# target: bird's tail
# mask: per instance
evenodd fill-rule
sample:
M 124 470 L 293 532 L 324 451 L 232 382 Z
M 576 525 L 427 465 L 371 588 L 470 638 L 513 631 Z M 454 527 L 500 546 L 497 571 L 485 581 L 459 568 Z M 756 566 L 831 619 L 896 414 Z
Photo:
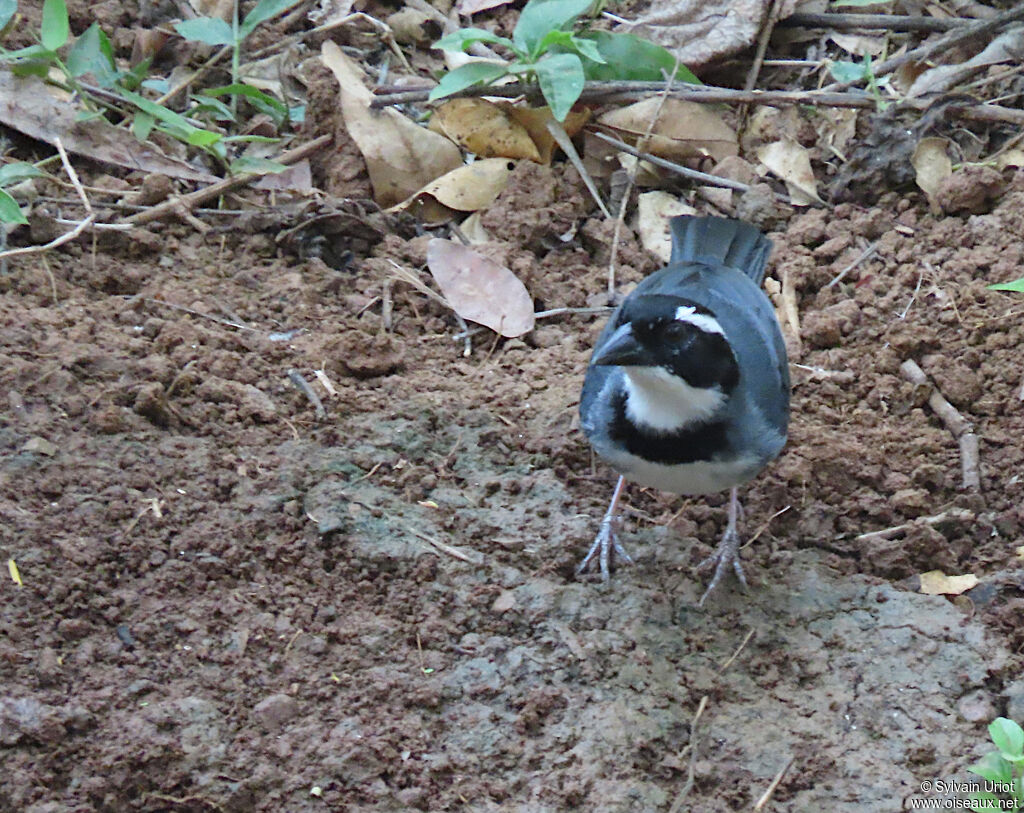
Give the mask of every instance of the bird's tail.
M 764 275 L 766 263 L 772 248 L 771 242 L 753 225 L 734 219 L 709 216 L 701 217 L 682 215 L 671 219 L 672 242 L 671 264 L 700 261 L 729 266 L 740 270 L 760 285 Z

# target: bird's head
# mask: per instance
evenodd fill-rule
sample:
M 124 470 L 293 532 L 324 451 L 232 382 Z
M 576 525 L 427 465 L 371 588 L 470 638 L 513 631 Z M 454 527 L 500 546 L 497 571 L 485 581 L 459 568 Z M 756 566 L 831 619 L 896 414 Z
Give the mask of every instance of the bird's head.
M 627 410 L 635 422 L 659 431 L 673 431 L 693 422 L 707 419 L 716 413 L 739 381 L 739 367 L 724 330 L 713 312 L 705 307 L 676 296 L 651 294 L 625 300 L 619 312 L 612 335 L 595 353 L 591 365 L 617 365 L 625 370 L 628 399 Z

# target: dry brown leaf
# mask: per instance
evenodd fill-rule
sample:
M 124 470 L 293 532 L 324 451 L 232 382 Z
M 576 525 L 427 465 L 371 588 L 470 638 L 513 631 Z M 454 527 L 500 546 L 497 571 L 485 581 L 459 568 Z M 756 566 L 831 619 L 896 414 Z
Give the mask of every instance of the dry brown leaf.
M 451 307 L 463 318 L 486 326 L 505 337 L 516 337 L 533 330 L 534 314 L 532 299 L 522 282 L 509 270 L 460 243 L 435 237 L 429 242 L 427 250 L 427 265 Z
M 451 210 L 471 212 L 489 206 L 506 186 L 514 163 L 504 157 L 479 160 L 451 171 L 431 182 L 404 201 L 392 207 L 389 211 L 403 210 L 418 202 L 422 204 L 425 199 L 432 199 Z M 431 217 L 430 222 L 442 222 Z
M 832 32 L 829 37 L 834 42 L 842 49 L 851 54 L 862 57 L 866 54 L 876 56 L 882 53 L 886 44 L 886 39 L 881 36 L 869 36 L 854 34 L 843 34 Z
M 475 245 L 491 242 L 493 238 L 481 222 L 481 214 L 479 211 L 473 213 L 462 222 L 459 226 L 462 236 L 466 238 L 470 244 Z
M 671 253 L 671 237 L 669 221 L 674 216 L 688 214 L 696 214 L 696 210 L 673 195 L 662 191 L 651 191 L 638 195 L 638 206 L 636 227 L 643 247 L 663 263 L 668 263 Z
M 310 164 L 308 160 L 303 160 L 278 173 L 268 173 L 254 183 L 253 187 L 258 189 L 294 192 L 305 194 L 311 193 L 313 189 Z
M 512 0 L 460 0 L 457 4 L 457 11 L 459 15 L 466 16 L 470 16 L 475 13 L 508 4 Z
M 58 137 L 69 152 L 121 167 L 193 181 L 210 182 L 218 180 L 215 176 L 197 169 L 186 162 L 164 154 L 150 142 L 140 143 L 129 131 L 115 127 L 102 118 L 75 121 L 79 108 L 69 98 L 58 98 L 47 84 L 36 76 L 16 77 L 5 68 L 0 67 L 0 123 L 38 140 L 54 145 Z
M 652 138 L 647 145 L 647 152 L 674 161 L 696 156 L 709 156 L 718 161 L 728 156 L 739 154 L 736 132 L 710 106 L 667 97 L 652 133 Z M 627 140 L 634 141 L 645 134 L 662 100 L 656 96 L 643 101 L 610 111 L 599 118 L 599 123 L 615 130 Z
M 916 174 L 915 179 L 918 186 L 926 195 L 933 213 L 941 212 L 936 196 L 944 180 L 952 174 L 952 163 L 947 153 L 947 143 L 946 139 L 935 137 L 921 138 L 911 158 L 911 162 Z
M 450 100 L 437 107 L 431 121 L 430 128 L 443 134 L 470 152 L 485 158 L 500 157 L 515 159 L 528 159 L 539 163 L 541 158 L 536 145 L 523 125 L 511 117 L 508 110 L 487 100 L 475 98 L 459 98 Z
M 816 188 L 816 182 L 810 163 L 809 151 L 798 143 L 789 139 L 784 139 L 761 147 L 757 151 L 757 157 L 770 171 L 785 182 L 793 205 L 804 206 L 821 201 Z
M 942 570 L 935 570 L 920 574 L 920 592 L 929 595 L 959 595 L 971 589 L 979 584 L 979 580 L 975 574 L 967 574 L 955 576 L 947 576 Z
M 527 108 L 503 102 L 499 105 L 516 121 L 524 127 L 538 150 L 540 162 L 546 164 L 550 163 L 557 144 L 546 125 L 553 117 L 549 107 Z M 562 125 L 567 135 L 571 138 L 577 135 L 590 118 L 590 109 L 570 111 Z
M 321 57 L 324 63 L 335 75 L 339 83 L 342 112 L 348 131 L 363 155 L 377 203 L 386 206 L 403 201 L 430 182 L 462 164 L 461 150 L 445 137 L 421 127 L 391 108 L 371 109 L 372 94 L 363 83 L 363 71 L 344 54 L 336 44 L 329 40 L 323 43 Z
M 691 68 L 702 65 L 716 58 L 733 54 L 751 45 L 755 42 L 770 4 L 764 0 L 654 0 L 644 14 L 626 28 L 618 28 L 653 41 L 672 51 L 681 62 Z

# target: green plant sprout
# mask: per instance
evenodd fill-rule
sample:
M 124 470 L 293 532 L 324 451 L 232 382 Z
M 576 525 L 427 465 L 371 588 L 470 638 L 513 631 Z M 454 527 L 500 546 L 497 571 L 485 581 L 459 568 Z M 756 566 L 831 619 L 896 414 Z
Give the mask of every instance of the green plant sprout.
M 967 770 L 984 779 L 995 789 L 1006 792 L 994 793 L 987 790 L 971 794 L 972 805 L 970 809 L 979 813 L 988 813 L 992 811 L 1019 810 L 1024 809 L 1024 730 L 1014 721 L 1000 716 L 988 726 L 990 736 L 997 749 L 988 753 L 978 762 L 970 766 Z
M 94 23 L 68 46 L 72 34 L 65 0 L 44 0 L 38 43 L 15 51 L 0 50 L 0 62 L 8 63 L 14 75 L 35 75 L 50 81 L 51 68 L 56 68 L 62 78 L 54 83 L 80 96 L 87 109 L 78 115 L 79 120 L 102 115 L 104 110 L 113 109 L 123 113 L 109 98 L 125 103 L 131 111 L 132 132 L 141 141 L 145 141 L 154 129 L 208 153 L 231 172 L 280 172 L 284 166 L 265 159 L 243 157 L 228 162 L 227 145 L 233 142 L 275 141 L 261 136 L 232 136 L 196 125 L 197 118 L 207 116 L 235 122 L 234 111 L 216 100 L 217 96 L 245 97 L 255 109 L 268 114 L 279 128 L 290 119 L 290 111 L 280 101 L 254 87 L 237 83 L 209 90 L 194 99 L 197 103 L 184 115 L 144 97 L 137 90 L 144 84 L 149 65 L 147 61 L 127 71 L 117 67 L 111 42 L 98 23 Z M 237 48 L 255 26 L 293 4 L 296 0 L 262 0 L 238 27 L 239 39 L 232 41 Z M 0 30 L 4 30 L 17 11 L 17 0 L 0 0 Z M 84 83 L 85 76 L 92 76 L 99 89 Z M 230 30 L 227 23 L 217 21 Z M 197 23 L 208 18 L 188 22 Z
M 528 81 L 536 81 L 556 120 L 562 122 L 581 94 L 586 80 L 631 79 L 657 81 L 676 71 L 676 58 L 664 48 L 634 35 L 585 29 L 575 33 L 572 28 L 577 19 L 591 8 L 594 0 L 529 0 L 523 9 L 510 39 L 479 28 L 460 29 L 440 39 L 433 47 L 452 52 L 463 52 L 474 42 L 500 46 L 511 52 L 514 58 L 510 62 L 478 61 L 468 63 L 445 74 L 429 96 L 431 100 L 443 98 L 475 85 L 489 85 L 506 76 L 518 76 Z M 680 65 L 676 74 L 679 81 L 700 84 L 699 80 L 686 68 Z
M 855 82 L 863 80 L 867 83 L 867 88 L 875 100 L 877 111 L 883 111 L 889 107 L 890 103 L 882 98 L 881 89 L 889 84 L 890 78 L 886 76 L 879 80 L 874 73 L 870 54 L 865 54 L 862 63 L 843 61 L 833 61 L 829 66 L 829 71 L 834 79 L 843 83 Z
M 241 48 L 243 43 L 259 24 L 278 16 L 298 2 L 298 0 L 260 0 L 245 18 L 239 21 L 239 0 L 235 0 L 233 7 L 233 20 L 230 24 L 220 18 L 210 17 L 201 17 L 176 23 L 174 28 L 185 39 L 213 46 L 230 46 L 232 50 L 231 78 L 233 86 L 238 84 Z
M 40 170 L 31 164 L 23 162 L 15 162 L 0 166 L 0 229 L 5 224 L 26 225 L 28 222 L 17 201 L 7 192 L 5 188 L 29 179 L 46 175 Z

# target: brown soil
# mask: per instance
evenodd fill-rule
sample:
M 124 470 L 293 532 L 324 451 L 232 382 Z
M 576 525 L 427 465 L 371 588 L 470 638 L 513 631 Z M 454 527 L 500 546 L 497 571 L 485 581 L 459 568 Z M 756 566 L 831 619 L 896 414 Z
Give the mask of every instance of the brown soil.
M 610 495 L 611 472 L 593 463 L 574 410 L 600 317 L 552 317 L 521 341 L 479 333 L 467 358 L 450 312 L 390 277 L 390 258 L 412 269 L 424 265 L 426 237 L 337 238 L 356 255 L 345 271 L 279 251 L 272 233 L 173 226 L 13 260 L 0 283 L 0 557 L 16 561 L 25 586 L 3 580 L 0 650 L 0 811 L 668 810 L 693 777 L 682 810 L 748 810 L 790 760 L 769 807 L 777 811 L 897 811 L 925 780 L 954 779 L 985 749 L 985 724 L 998 714 L 1024 716 L 1019 624 L 1024 478 L 1020 298 L 984 287 L 1020 276 L 1024 238 L 1024 176 L 1015 177 L 986 214 L 934 218 L 918 195 L 795 215 L 774 235 L 773 276 L 795 279 L 803 341 L 793 348 L 794 413 L 787 452 L 745 491 L 749 594 L 728 587 L 699 611 L 703 580 L 694 570 L 724 528 L 724 498 L 688 501 L 632 488 L 623 534 L 637 564 L 617 571 L 609 588 L 573 577 Z M 592 305 L 604 288 L 611 228 L 591 208 L 574 172 L 524 166 L 486 219 L 498 242 L 489 251 L 519 274 L 543 309 Z M 958 444 L 898 366 L 914 358 L 981 436 L 981 494 L 962 491 Z M 983 583 L 960 599 L 919 595 L 917 573 L 976 573 Z M 630 283 L 655 267 L 626 229 L 619 278 Z M 364 189 L 350 144 L 330 186 Z M 288 378 L 295 369 L 324 396 L 324 421 Z M 857 237 L 878 243 L 877 251 L 831 288 L 827 284 L 863 252 Z M 338 392 L 328 397 L 313 377 L 322 368 Z M 566 248 L 552 248 L 573 223 L 580 236 Z M 382 296 L 391 296 L 390 329 L 382 312 Z M 891 535 L 858 536 L 907 524 Z

